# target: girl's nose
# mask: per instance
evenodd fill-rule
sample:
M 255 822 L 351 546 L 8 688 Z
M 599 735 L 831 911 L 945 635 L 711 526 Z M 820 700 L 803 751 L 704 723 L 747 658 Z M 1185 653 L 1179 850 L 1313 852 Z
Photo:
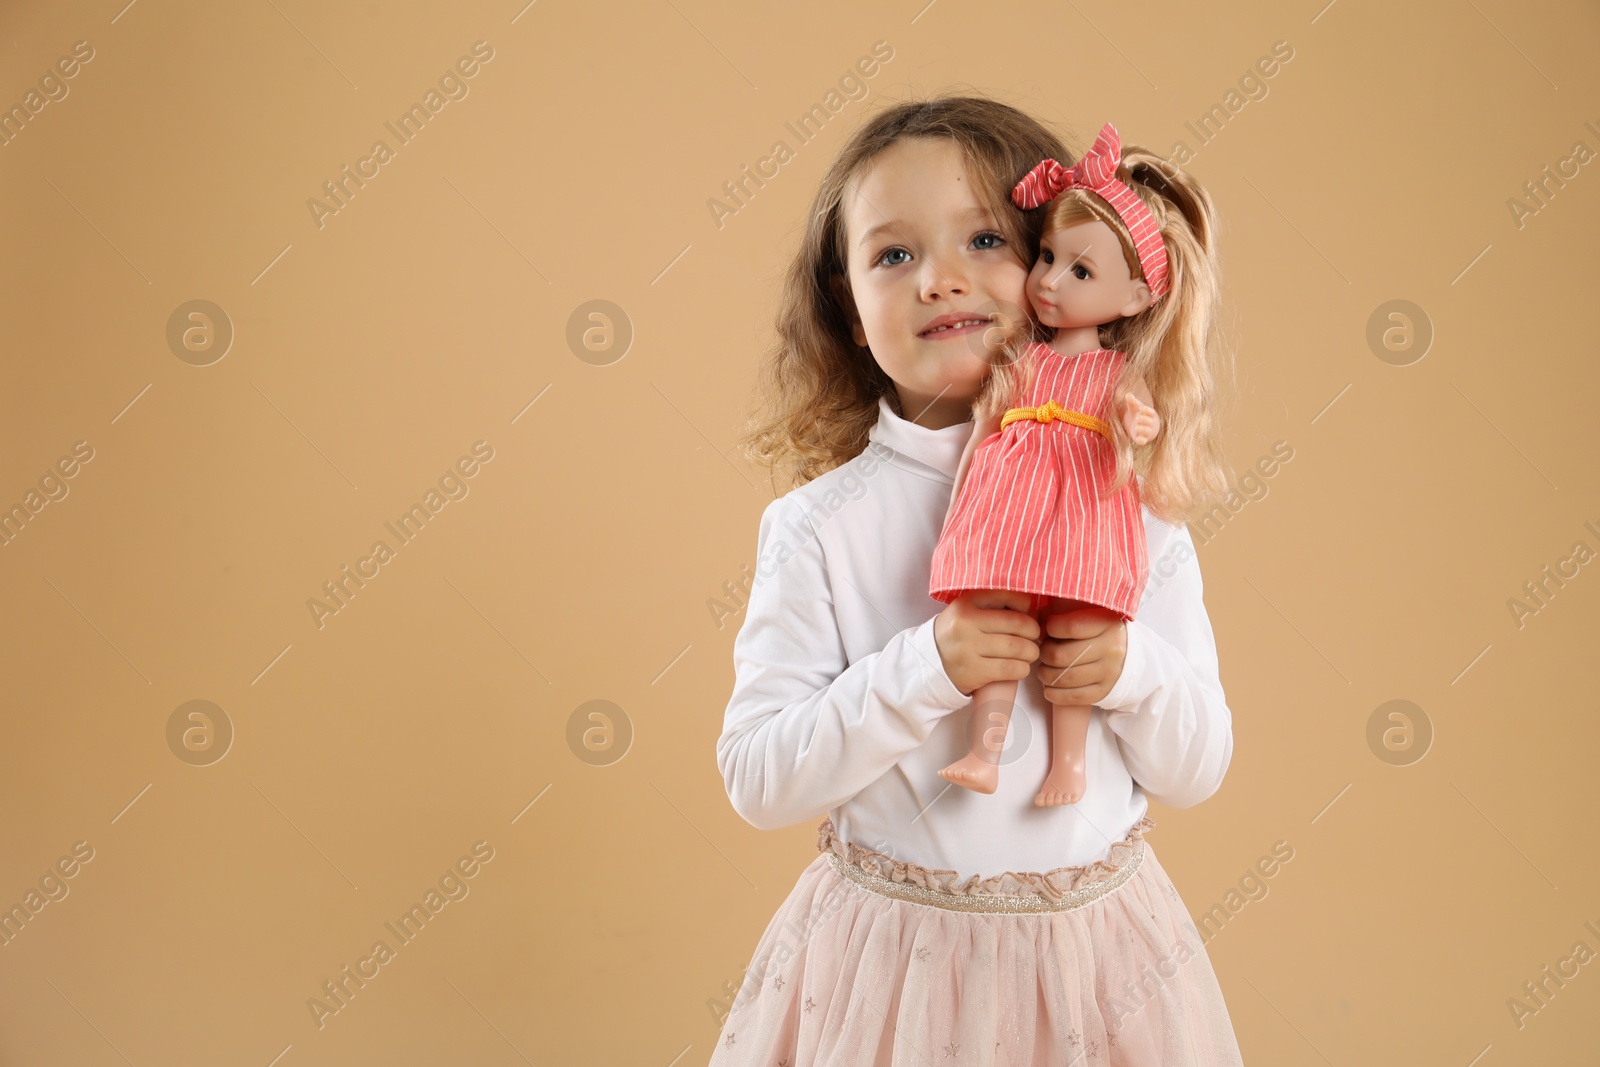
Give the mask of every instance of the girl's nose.
M 944 261 L 937 257 L 931 256 L 927 259 L 922 284 L 922 297 L 926 299 L 966 294 L 970 289 L 969 282 L 957 261 Z

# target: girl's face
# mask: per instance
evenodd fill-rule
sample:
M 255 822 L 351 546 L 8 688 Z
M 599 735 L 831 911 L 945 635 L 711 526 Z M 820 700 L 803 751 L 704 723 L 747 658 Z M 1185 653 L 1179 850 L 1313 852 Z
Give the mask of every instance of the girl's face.
M 944 137 L 908 137 L 883 150 L 846 190 L 842 210 L 846 230 L 848 279 L 855 307 L 853 334 L 895 384 L 905 418 L 935 430 L 967 421 L 1002 340 L 996 320 L 1021 316 L 1027 269 L 996 227 L 996 220 L 973 188 L 957 144 Z
M 1118 236 L 1103 221 L 1093 220 L 1046 232 L 1041 238 L 1040 254 L 1027 280 L 1027 295 L 1039 321 L 1046 326 L 1061 329 L 1098 326 L 1138 313 L 1150 305 L 1150 290 L 1144 280 L 1131 278 Z

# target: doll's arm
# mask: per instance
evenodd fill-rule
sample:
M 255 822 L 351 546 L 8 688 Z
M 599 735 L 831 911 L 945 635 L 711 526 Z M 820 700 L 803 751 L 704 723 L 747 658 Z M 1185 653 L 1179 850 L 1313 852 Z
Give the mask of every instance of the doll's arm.
M 965 447 L 956 471 L 949 504 L 945 516 L 944 524 L 948 524 L 948 520 L 953 512 L 972 458 L 979 445 L 999 430 L 1002 416 L 997 414 L 990 416 L 977 416 L 974 421 L 974 429 Z
M 1134 378 L 1129 384 L 1129 391 L 1124 402 L 1123 421 L 1130 438 L 1138 445 L 1146 444 L 1159 434 L 1163 421 L 1153 405 L 1153 396 L 1143 378 Z
M 891 636 L 881 650 L 849 662 L 839 629 L 826 555 L 802 504 L 789 496 L 770 503 L 761 518 L 755 579 L 733 650 L 736 679 L 715 753 L 734 810 L 758 829 L 775 829 L 821 815 L 846 801 L 890 771 L 901 758 L 924 743 L 944 716 L 971 703 L 947 676 L 932 632 L 936 616 Z
M 1233 752 L 1232 718 L 1220 679 L 1214 635 L 1204 605 L 1199 565 L 1188 528 L 1161 522 L 1143 508 L 1150 566 L 1147 587 L 1135 619 L 1126 624 L 1127 647 L 1122 674 L 1101 702 L 1107 727 L 1115 734 L 1128 771 L 1148 796 L 1173 808 L 1191 807 L 1210 797 L 1220 786 Z

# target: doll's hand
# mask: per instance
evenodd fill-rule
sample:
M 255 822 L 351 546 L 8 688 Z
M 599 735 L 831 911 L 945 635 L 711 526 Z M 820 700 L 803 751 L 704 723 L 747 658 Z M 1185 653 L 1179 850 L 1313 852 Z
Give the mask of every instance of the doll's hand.
M 1044 698 L 1052 704 L 1073 705 L 1092 705 L 1105 698 L 1121 676 L 1126 656 L 1126 623 L 1118 613 L 1103 608 L 1089 607 L 1045 617 L 1045 635 L 1039 639 L 1040 657 L 1036 670 L 1042 684 Z
M 1144 403 L 1130 392 L 1125 399 L 1123 418 L 1124 425 L 1130 437 L 1136 445 L 1143 445 L 1154 439 L 1159 434 L 1162 421 L 1156 409 Z

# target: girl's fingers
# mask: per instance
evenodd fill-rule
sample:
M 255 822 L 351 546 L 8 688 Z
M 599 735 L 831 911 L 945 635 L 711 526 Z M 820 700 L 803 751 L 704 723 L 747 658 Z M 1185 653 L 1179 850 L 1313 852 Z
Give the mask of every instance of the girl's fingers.
M 1039 649 L 1036 643 L 1023 637 L 1000 634 L 991 634 L 978 647 L 979 654 L 986 658 L 1022 660 L 1033 662 L 1038 659 Z
M 1104 691 L 1098 686 L 1085 686 L 1067 690 L 1059 690 L 1045 689 L 1046 700 L 1051 704 L 1069 706 L 1090 706 L 1102 699 L 1109 690 Z
M 1046 621 L 1046 632 L 1050 638 L 1058 640 L 1083 639 L 1093 638 L 1106 629 L 1110 622 L 1110 613 L 1104 610 L 1080 609 L 1078 611 L 1049 616 Z
M 981 609 L 994 610 L 1007 610 L 1025 612 L 1028 606 L 1028 594 L 1004 590 L 990 590 L 973 593 L 970 598 L 973 606 Z
M 1035 641 L 1041 636 L 1038 622 L 1031 616 L 1019 611 L 1009 610 L 986 611 L 980 622 L 981 627 L 986 633 L 1013 635 Z
M 1048 700 L 1053 692 L 1066 693 L 1092 691 L 1103 681 L 1103 673 L 1092 669 L 1083 664 L 1067 668 L 1039 666 L 1037 671 Z M 1068 702 L 1058 698 L 1051 701 L 1058 703 Z
M 1041 681 L 1048 686 L 1063 687 L 1086 684 L 1099 668 L 1099 660 L 1087 658 L 1076 662 L 1051 663 L 1041 657 L 1040 662 Z
M 1068 643 L 1056 642 L 1047 642 L 1041 647 L 1040 662 L 1045 670 L 1052 672 L 1052 676 L 1064 670 L 1078 671 L 1082 668 L 1095 666 L 1104 659 L 1103 651 L 1094 640 Z
M 1057 640 L 1067 639 L 1073 636 L 1071 632 L 1074 627 L 1072 613 L 1062 613 L 1055 615 L 1048 616 L 1045 621 L 1045 631 L 1049 638 Z

